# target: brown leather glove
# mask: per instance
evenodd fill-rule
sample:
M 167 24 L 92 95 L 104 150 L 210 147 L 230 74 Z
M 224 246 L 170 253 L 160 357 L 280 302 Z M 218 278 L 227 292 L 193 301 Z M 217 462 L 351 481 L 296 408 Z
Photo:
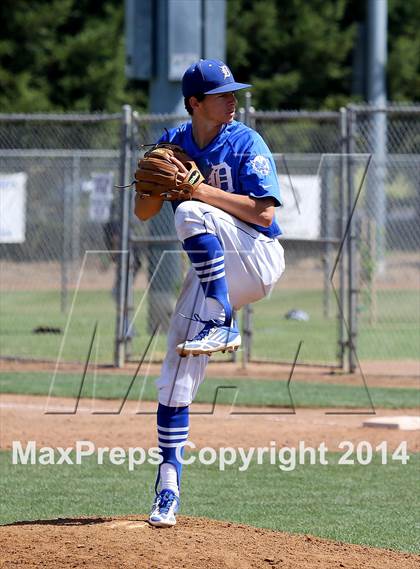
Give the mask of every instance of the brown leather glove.
M 184 151 L 180 146 L 168 143 L 160 143 L 147 152 L 138 162 L 138 166 L 135 175 L 135 188 L 142 199 L 146 199 L 151 196 L 169 201 L 191 199 L 195 191 L 204 179 L 200 171 L 195 163 Z M 188 171 L 187 173 L 181 172 L 177 164 L 170 159 L 175 158 L 181 162 L 185 166 Z

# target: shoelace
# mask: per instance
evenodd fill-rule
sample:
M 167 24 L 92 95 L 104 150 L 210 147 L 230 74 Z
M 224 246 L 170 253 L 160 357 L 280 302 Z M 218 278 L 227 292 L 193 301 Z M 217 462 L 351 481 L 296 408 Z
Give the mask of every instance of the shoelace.
M 205 325 L 203 329 L 196 335 L 194 339 L 197 340 L 203 340 L 210 332 L 213 328 L 217 326 L 221 326 L 221 324 L 217 323 L 214 321 L 208 321 Z
M 192 318 L 185 315 L 181 313 L 179 313 L 180 316 L 186 319 L 193 321 L 199 322 L 206 325 L 207 324 L 211 324 L 216 326 L 220 326 L 221 325 L 219 321 L 213 320 L 205 320 L 201 319 L 198 313 L 194 313 Z
M 203 340 L 209 333 L 214 327 L 220 327 L 224 324 L 215 320 L 205 320 L 201 319 L 198 313 L 194 313 L 192 318 L 189 317 L 181 313 L 178 314 L 184 318 L 204 324 L 204 328 L 194 337 L 194 340 L 199 341 Z
M 175 501 L 176 501 L 176 497 L 174 493 L 170 492 L 165 492 L 159 501 L 159 511 L 162 513 L 167 514 Z

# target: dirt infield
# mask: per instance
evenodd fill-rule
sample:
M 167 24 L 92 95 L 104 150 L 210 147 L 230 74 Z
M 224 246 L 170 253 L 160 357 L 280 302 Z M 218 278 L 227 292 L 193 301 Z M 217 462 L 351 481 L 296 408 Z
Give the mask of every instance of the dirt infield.
M 328 414 L 332 409 L 297 409 L 295 414 L 290 414 L 290 409 L 284 414 L 269 409 L 236 407 L 235 412 L 246 412 L 251 414 L 231 414 L 231 407 L 222 405 L 216 407 L 214 414 L 209 415 L 209 405 L 193 404 L 191 409 L 193 413 L 189 438 L 198 449 L 209 445 L 214 448 L 227 447 L 264 447 L 275 441 L 278 446 L 298 446 L 300 441 L 315 448 L 323 441 L 330 451 L 338 450 L 338 444 L 344 440 L 356 443 L 365 440 L 375 446 L 386 440 L 390 448 L 395 448 L 403 441 L 407 441 L 409 453 L 420 451 L 420 438 L 417 431 L 401 431 L 396 429 L 363 427 L 362 423 L 368 416 L 364 414 Z M 38 446 L 74 446 L 76 440 L 90 440 L 97 446 L 143 447 L 148 448 L 156 446 L 155 403 L 126 402 L 121 414 L 94 414 L 104 412 L 115 413 L 121 401 L 100 401 L 93 405 L 87 400 L 80 403 L 76 414 L 73 414 L 75 400 L 60 398 L 51 399 L 47 407 L 50 412 L 68 412 L 60 415 L 45 414 L 47 400 L 46 396 L 30 396 L 2 395 L 0 403 L 1 423 L 1 449 L 11 448 L 12 440 L 18 440 L 25 444 L 30 440 L 35 440 Z M 418 414 L 417 409 L 391 410 L 376 409 L 376 416 L 408 416 Z
M 418 569 L 420 557 L 414 555 L 373 548 L 341 543 L 304 535 L 294 535 L 255 528 L 247 526 L 198 518 L 179 517 L 179 524 L 170 530 L 161 530 L 148 525 L 144 516 L 126 518 L 60 520 L 19 524 L 1 527 L 2 557 L 0 568 L 5 569 L 16 567 L 54 569 L 60 568 L 113 569 L 173 569 L 178 568 L 201 569 L 314 569 L 363 569 Z
M 406 439 L 410 453 L 420 451 L 420 438 L 417 431 L 402 431 L 385 428 L 367 428 L 362 426 L 363 420 L 369 417 L 363 409 L 360 414 L 339 414 L 341 409 L 297 409 L 295 414 L 290 414 L 290 409 L 235 408 L 236 415 L 229 406 L 217 405 L 213 415 L 209 415 L 210 405 L 192 404 L 192 412 L 190 438 L 198 448 L 209 445 L 214 447 L 231 446 L 248 448 L 252 446 L 264 446 L 273 441 L 282 446 L 295 446 L 301 441 L 315 447 L 324 441 L 330 451 L 337 450 L 338 443 L 345 439 L 355 443 L 365 439 L 375 446 L 385 440 L 394 448 Z M 39 445 L 52 446 L 74 445 L 75 440 L 89 439 L 98 446 L 140 446 L 147 448 L 156 445 L 155 415 L 156 403 L 127 401 L 119 415 L 97 413 L 114 413 L 120 406 L 121 401 L 81 400 L 76 414 L 72 414 L 75 404 L 75 399 L 53 398 L 48 402 L 46 396 L 31 396 L 2 394 L 0 402 L 1 449 L 10 448 L 12 440 L 19 440 L 23 443 L 35 439 Z M 237 364 L 220 362 L 208 366 L 208 376 L 232 378 L 260 377 L 266 379 L 287 379 L 290 367 L 284 366 L 251 364 L 244 370 Z M 362 385 L 363 378 L 358 374 L 351 375 L 310 368 L 294 372 L 293 381 L 317 382 L 328 384 Z M 418 375 L 387 376 L 383 370 L 372 365 L 372 369 L 383 373 L 367 376 L 367 384 L 372 387 L 420 387 Z M 15 371 L 25 372 L 38 371 L 54 371 L 54 365 L 50 363 L 0 360 L 0 372 Z M 376 409 L 376 416 L 417 415 L 418 409 L 393 410 L 389 409 Z M 82 373 L 82 364 L 66 364 L 61 367 L 61 372 Z M 132 374 L 137 367 L 134 363 L 117 372 Z M 98 373 L 115 373 L 115 368 L 103 366 L 98 368 Z M 152 364 L 149 374 L 158 374 L 160 366 Z M 59 416 L 45 413 L 46 409 L 50 411 L 69 411 Z

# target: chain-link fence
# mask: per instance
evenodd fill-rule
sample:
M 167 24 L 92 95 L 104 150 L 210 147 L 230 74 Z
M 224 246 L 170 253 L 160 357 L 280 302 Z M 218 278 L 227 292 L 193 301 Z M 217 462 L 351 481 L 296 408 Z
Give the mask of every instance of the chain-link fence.
M 246 360 L 293 362 L 299 348 L 298 363 L 303 363 L 333 366 L 342 364 L 344 339 L 339 307 L 341 294 L 340 283 L 341 262 L 336 264 L 335 279 L 331 279 L 341 238 L 344 203 L 341 198 L 340 161 L 336 158 L 340 151 L 340 114 L 333 112 L 306 113 L 302 112 L 251 112 L 249 114 L 249 123 L 263 136 L 273 153 L 276 162 L 284 206 L 278 210 L 278 220 L 283 232 L 281 240 L 286 256 L 286 270 L 271 297 L 252 307 L 252 338 Z
M 385 109 L 359 106 L 347 109 L 347 145 L 349 154 L 350 190 L 357 205 L 354 211 L 354 242 L 350 250 L 351 261 L 349 291 L 351 342 L 355 349 L 350 351 L 350 368 L 357 366 L 357 358 L 364 360 L 395 360 L 400 371 L 415 372 L 417 366 L 420 341 L 420 300 L 419 296 L 420 274 L 420 263 L 419 259 L 420 241 L 419 221 L 420 217 L 420 106 L 390 106 Z M 354 158 L 362 154 L 369 156 L 370 163 L 362 185 L 361 183 L 362 166 Z
M 279 113 L 243 112 L 241 118 L 262 134 L 273 151 L 282 188 L 284 208 L 279 210 L 279 221 L 284 230 L 283 243 L 286 250 L 287 270 L 271 296 L 245 311 L 242 324 L 244 345 L 241 356 L 245 362 L 249 360 L 293 362 L 299 346 L 299 363 L 313 363 L 332 366 L 341 365 L 344 341 L 339 308 L 341 263 L 337 263 L 335 283 L 331 278 L 341 239 L 344 204 L 341 199 L 340 161 L 334 153 L 340 153 L 340 113 Z M 144 224 L 132 219 L 130 240 L 133 245 L 143 246 L 147 267 L 148 299 L 136 317 L 136 323 L 146 321 L 149 335 L 159 324 L 161 332 L 165 330 L 188 264 L 176 239 L 171 208 L 167 203 L 164 212 Z M 153 143 L 168 129 L 186 119 L 169 115 L 151 116 L 134 116 L 134 141 L 136 145 Z M 163 356 L 165 344 L 158 336 L 155 351 L 156 358 Z M 142 350 L 146 344 L 146 337 L 141 344 Z
M 1 356 L 55 360 L 61 350 L 63 359 L 81 361 L 86 358 L 92 332 L 96 322 L 101 322 L 102 345 L 96 354 L 103 362 L 112 359 L 115 325 L 115 303 L 111 295 L 115 277 L 113 257 L 105 251 L 114 249 L 119 227 L 113 185 L 118 183 L 120 164 L 121 114 L 102 115 L 0 115 L 0 224 Z
M 114 184 L 130 183 L 141 144 L 153 144 L 163 132 L 186 118 L 169 115 L 137 115 L 127 106 L 120 115 L 0 115 L 0 223 L 1 356 L 84 361 L 88 356 L 104 363 L 141 357 L 158 325 L 159 331 L 151 345 L 155 359 L 161 359 L 165 350 L 165 330 L 189 262 L 175 237 L 172 210 L 167 203 L 160 215 L 143 224 L 132 216 L 133 191 L 112 189 Z M 355 367 L 358 357 L 363 360 L 416 361 L 419 342 L 419 175 L 419 107 L 390 107 L 386 110 L 352 106 L 338 113 L 242 112 L 240 118 L 260 132 L 275 155 L 284 204 L 277 214 L 284 233 L 281 238 L 286 254 L 287 269 L 270 298 L 255 304 L 242 318 L 244 345 L 239 356 L 246 360 L 293 362 L 299 349 L 298 362 L 342 367 L 348 347 L 350 369 Z M 119 249 L 130 251 L 130 255 L 118 254 Z
M 143 247 L 147 268 L 148 280 L 151 284 L 149 291 L 147 326 L 148 331 L 152 332 L 159 324 L 162 332 L 166 331 L 185 272 L 185 260 L 181 253 L 182 249 L 176 236 L 171 205 L 167 202 L 163 207 L 159 215 L 144 223 L 133 220 L 131 238 L 138 246 Z M 186 116 L 160 115 L 135 115 L 134 129 L 134 136 L 138 146 L 154 144 L 166 130 L 186 121 Z

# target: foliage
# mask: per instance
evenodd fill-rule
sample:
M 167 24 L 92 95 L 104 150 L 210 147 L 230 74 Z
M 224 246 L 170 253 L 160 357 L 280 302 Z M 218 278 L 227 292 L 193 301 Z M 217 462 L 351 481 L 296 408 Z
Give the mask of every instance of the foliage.
M 3 112 L 69 111 L 119 111 L 123 103 L 129 103 L 141 110 L 147 106 L 147 83 L 127 80 L 124 74 L 124 2 L 116 0 L 2 0 L 0 7 L 2 30 L 0 42 L 0 107 Z M 238 80 L 253 82 L 254 106 L 264 109 L 336 108 L 358 98 L 352 92 L 352 63 L 357 34 L 357 25 L 365 20 L 367 3 L 363 0 L 259 0 L 227 0 L 227 59 Z M 388 0 L 389 18 L 388 99 L 399 101 L 420 101 L 420 37 L 416 30 L 420 16 L 420 0 Z
M 268 109 L 308 109 L 325 108 L 336 109 L 352 100 L 359 101 L 361 97 L 353 93 L 351 84 L 353 55 L 357 37 L 357 25 L 366 19 L 367 2 L 363 0 L 289 0 L 285 3 L 274 0 L 228 0 L 228 60 L 240 80 L 253 82 L 254 107 Z M 420 39 L 416 24 L 420 17 L 420 0 L 389 0 L 388 7 L 388 61 L 388 99 L 398 101 L 420 101 Z
M 351 70 L 348 60 L 352 48 L 354 36 L 354 25 L 345 23 L 346 0 L 330 1 L 315 0 L 311 2 L 296 0 L 280 3 L 275 0 L 231 0 L 228 4 L 228 60 L 237 73 L 239 80 L 250 79 L 255 87 L 254 93 L 255 106 L 259 108 L 287 108 L 291 109 L 324 107 L 341 95 L 344 103 L 348 99 Z M 253 42 L 244 41 L 252 36 Z
M 28 112 L 74 110 L 81 111 L 119 111 L 123 103 L 130 102 L 144 107 L 144 93 L 128 90 L 124 74 L 123 3 L 113 0 L 98 2 L 90 0 L 5 0 L 0 4 L 0 13 L 2 24 L 2 38 L 0 42 L 0 108 L 7 112 Z
M 388 68 L 388 87 L 391 100 L 405 102 L 420 101 L 420 59 L 418 55 L 420 51 L 420 36 L 418 32 L 418 23 L 420 19 L 420 0 L 389 0 L 389 45 Z

